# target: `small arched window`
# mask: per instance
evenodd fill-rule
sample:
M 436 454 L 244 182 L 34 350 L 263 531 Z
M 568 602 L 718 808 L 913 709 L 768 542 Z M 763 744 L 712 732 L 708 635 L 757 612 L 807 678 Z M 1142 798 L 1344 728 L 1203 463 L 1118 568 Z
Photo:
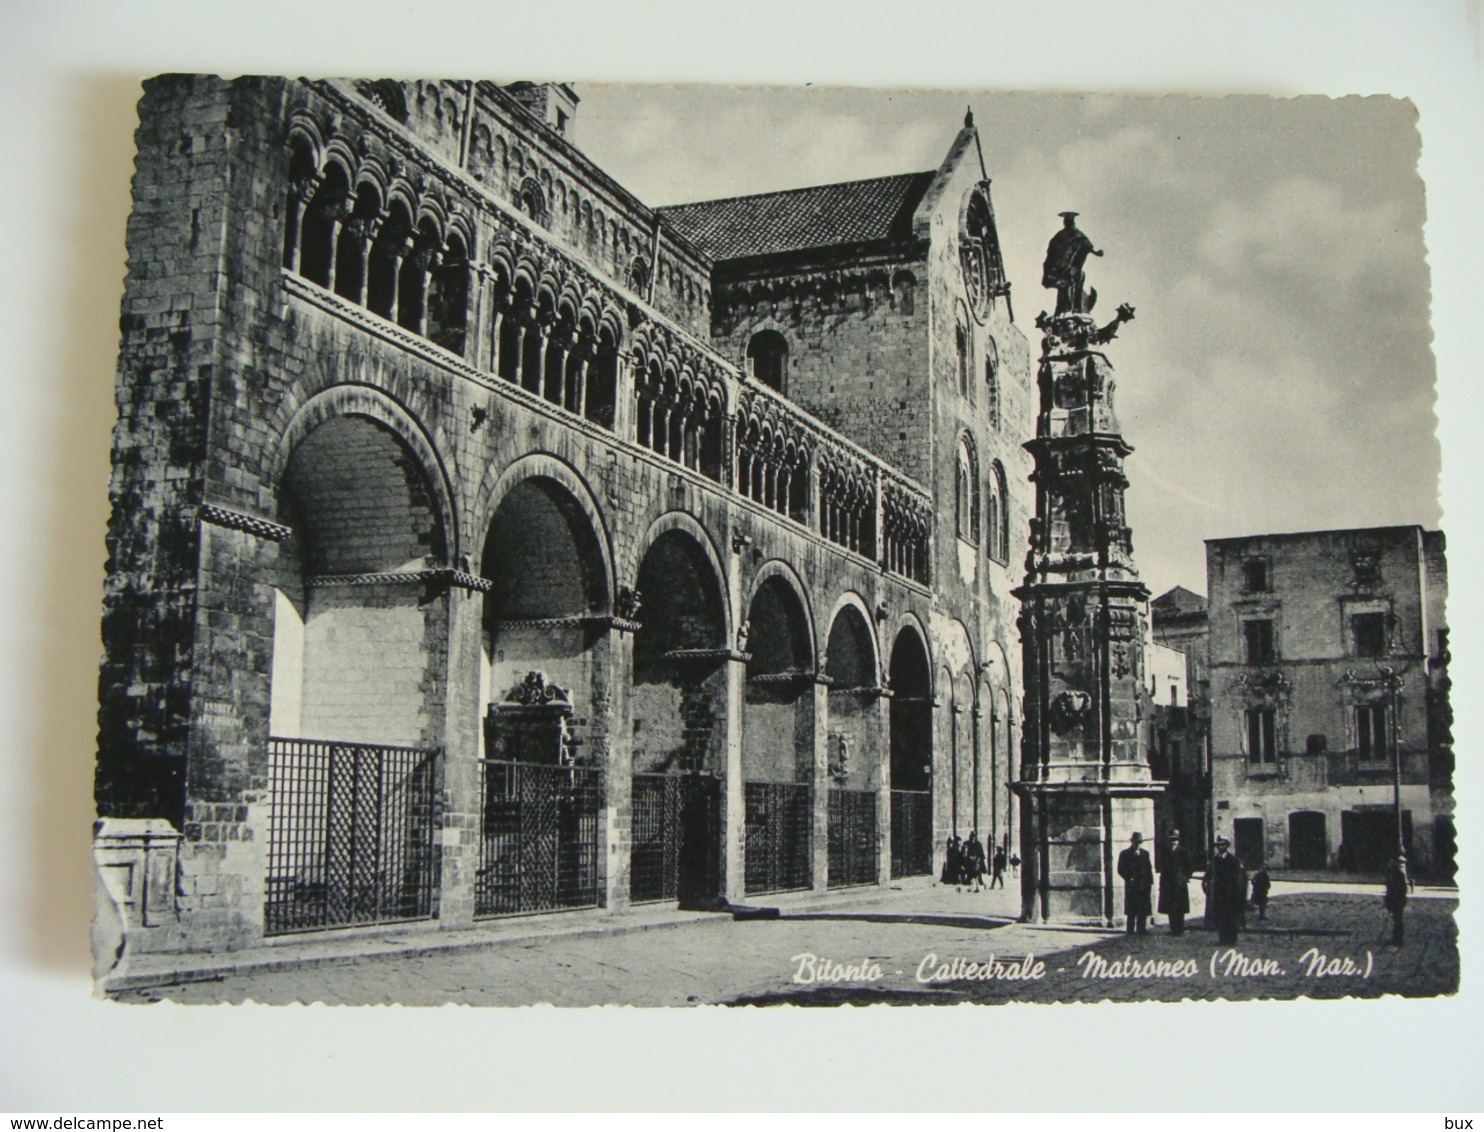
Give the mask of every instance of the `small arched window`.
M 971 379 L 970 344 L 969 333 L 961 322 L 955 329 L 955 339 L 957 374 L 960 394 L 966 398 L 970 397 L 972 384 Z
M 648 263 L 643 256 L 635 256 L 630 265 L 627 278 L 627 284 L 630 290 L 642 295 L 647 294 L 649 276 L 650 272 Z
M 1000 429 L 1001 419 L 1001 398 L 998 374 L 999 366 L 999 355 L 996 340 L 991 335 L 986 342 L 985 375 L 987 407 L 990 427 Z
M 543 226 L 547 225 L 547 215 L 546 197 L 538 181 L 533 177 L 526 177 L 522 182 L 517 192 L 515 203 L 520 210 L 537 223 Z
M 955 474 L 955 529 L 958 537 L 976 545 L 979 538 L 979 494 L 977 462 L 967 436 L 961 437 L 957 448 Z
M 427 303 L 426 334 L 432 341 L 456 354 L 464 354 L 468 315 L 469 279 L 469 259 L 463 238 L 456 232 L 449 236 L 440 260 L 430 275 Z
M 406 124 L 409 117 L 405 93 L 400 83 L 390 79 L 363 81 L 357 84 L 358 92 L 398 122 Z
M 762 330 L 753 336 L 747 350 L 750 375 L 760 383 L 780 393 L 786 393 L 788 348 L 786 340 L 777 330 Z
M 986 525 L 986 545 L 988 557 L 1002 564 L 1008 563 L 1009 554 L 1008 523 L 1008 504 L 1004 471 L 999 461 L 994 461 L 990 469 L 987 504 L 985 513 Z

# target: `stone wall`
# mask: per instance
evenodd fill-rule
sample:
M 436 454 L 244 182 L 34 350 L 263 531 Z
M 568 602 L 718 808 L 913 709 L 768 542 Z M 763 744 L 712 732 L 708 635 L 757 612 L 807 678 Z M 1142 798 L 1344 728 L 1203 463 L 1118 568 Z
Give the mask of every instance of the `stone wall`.
M 1438 699 L 1429 690 L 1437 664 L 1445 584 L 1438 535 L 1413 526 L 1213 540 L 1207 544 L 1210 617 L 1211 724 L 1217 829 L 1230 835 L 1233 821 L 1262 818 L 1268 859 L 1281 867 L 1291 860 L 1287 818 L 1293 813 L 1324 813 L 1329 865 L 1342 866 L 1341 814 L 1391 807 L 1394 795 L 1390 729 L 1394 725 L 1399 754 L 1403 807 L 1412 813 L 1414 866 L 1424 871 L 1431 866 L 1433 815 L 1451 803 L 1451 788 L 1429 792 L 1438 758 L 1432 718 Z M 1275 758 L 1259 758 L 1249 748 L 1248 711 L 1271 710 L 1274 720 Z M 1368 757 L 1362 752 L 1357 708 L 1368 703 L 1384 708 L 1387 734 Z M 1377 614 L 1385 623 L 1380 652 L 1370 656 L 1356 636 L 1352 617 Z M 1252 620 L 1272 623 L 1272 656 L 1253 658 L 1246 624 Z
M 470 922 L 479 847 L 479 761 L 485 708 L 531 667 L 572 690 L 575 728 L 609 784 L 604 874 L 610 904 L 623 904 L 628 842 L 627 776 L 700 744 L 708 770 L 736 777 L 743 734 L 733 661 L 717 658 L 693 680 L 642 680 L 633 671 L 633 626 L 614 618 L 619 590 L 635 586 L 645 554 L 665 532 L 681 532 L 714 579 L 722 650 L 737 648 L 737 627 L 769 562 L 785 562 L 800 586 L 816 657 L 825 650 L 826 612 L 847 595 L 883 615 L 869 620 L 874 656 L 883 657 L 903 624 L 928 622 L 931 592 L 633 441 L 632 418 L 621 403 L 617 431 L 586 420 L 477 366 L 497 312 L 474 285 L 466 358 L 283 268 L 289 193 L 285 122 L 331 98 L 322 88 L 274 80 L 153 80 L 145 94 L 122 352 L 101 701 L 98 806 L 105 815 L 167 817 L 181 832 L 179 924 L 149 946 L 234 946 L 261 938 L 268 815 L 267 774 L 277 612 L 285 601 L 303 621 L 303 661 L 278 669 L 299 688 L 299 736 L 413 745 L 440 751 L 439 922 L 453 928 Z M 518 485 L 534 478 L 556 494 L 597 578 L 598 618 L 578 630 L 486 626 L 487 581 L 479 577 L 494 516 Z M 782 713 L 768 742 L 811 767 L 827 712 Z M 541 234 L 469 191 L 464 210 L 478 248 L 504 225 L 541 247 Z M 521 591 L 539 606 L 570 582 L 569 563 Z M 630 333 L 653 323 L 653 308 L 631 298 L 621 310 Z M 428 165 L 427 190 L 457 204 L 449 171 Z M 886 755 L 861 734 L 859 774 Z M 404 500 L 382 511 L 364 509 L 366 495 Z M 552 529 L 513 537 L 545 547 Z M 621 372 L 620 402 L 633 398 L 627 370 Z

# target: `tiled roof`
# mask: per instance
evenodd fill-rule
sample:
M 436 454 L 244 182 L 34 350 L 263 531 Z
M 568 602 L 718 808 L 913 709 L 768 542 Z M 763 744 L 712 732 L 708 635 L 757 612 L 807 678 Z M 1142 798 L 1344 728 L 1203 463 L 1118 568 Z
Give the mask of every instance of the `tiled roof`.
M 1206 598 L 1181 586 L 1176 586 L 1152 601 L 1151 605 L 1156 612 L 1162 613 L 1179 614 L 1199 612 L 1207 612 L 1208 602 Z
M 912 218 L 935 174 L 930 171 L 668 207 L 657 210 L 681 235 L 717 261 L 911 236 Z

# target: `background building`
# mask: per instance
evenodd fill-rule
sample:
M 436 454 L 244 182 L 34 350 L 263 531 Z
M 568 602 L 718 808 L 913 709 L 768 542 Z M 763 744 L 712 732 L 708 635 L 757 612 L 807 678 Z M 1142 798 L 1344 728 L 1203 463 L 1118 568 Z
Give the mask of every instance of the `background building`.
M 1442 533 L 1409 526 L 1208 540 L 1211 728 L 1216 829 L 1229 835 L 1249 867 L 1263 861 L 1274 867 L 1375 872 L 1398 845 L 1398 825 L 1415 872 L 1451 877 L 1454 844 L 1450 720 L 1448 708 L 1445 545 Z
M 404 920 L 459 928 L 487 916 L 822 889 L 930 872 L 941 839 L 973 829 L 1008 844 L 1015 821 L 1009 786 L 1020 702 L 1007 569 L 1024 557 L 1033 402 L 1028 345 L 1013 323 L 977 131 L 967 122 L 936 171 L 657 211 L 634 199 L 566 139 L 578 96 L 566 85 L 168 77 L 149 81 L 141 104 L 115 438 L 96 791 L 103 881 L 141 948 L 246 946 L 268 935 Z
M 1210 849 L 1210 776 L 1207 762 L 1210 715 L 1209 644 L 1209 620 L 1206 598 L 1178 585 L 1149 602 L 1152 634 L 1150 760 L 1155 777 L 1168 783 L 1165 793 L 1156 802 L 1160 838 L 1155 853 L 1162 851 L 1171 828 L 1180 830 L 1187 850 L 1200 855 Z

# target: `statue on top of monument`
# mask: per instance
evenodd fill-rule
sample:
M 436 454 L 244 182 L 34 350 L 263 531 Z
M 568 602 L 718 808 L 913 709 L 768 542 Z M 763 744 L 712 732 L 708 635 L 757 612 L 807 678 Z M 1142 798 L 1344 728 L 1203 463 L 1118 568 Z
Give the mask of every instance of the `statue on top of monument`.
M 1049 243 L 1043 267 L 1042 287 L 1053 288 L 1057 291 L 1056 315 L 1090 313 L 1096 301 L 1096 290 L 1085 289 L 1084 263 L 1089 254 L 1101 257 L 1104 253 L 1094 247 L 1091 241 L 1074 223 L 1078 213 L 1069 211 L 1060 213 L 1064 220 L 1064 227 L 1053 236 Z

